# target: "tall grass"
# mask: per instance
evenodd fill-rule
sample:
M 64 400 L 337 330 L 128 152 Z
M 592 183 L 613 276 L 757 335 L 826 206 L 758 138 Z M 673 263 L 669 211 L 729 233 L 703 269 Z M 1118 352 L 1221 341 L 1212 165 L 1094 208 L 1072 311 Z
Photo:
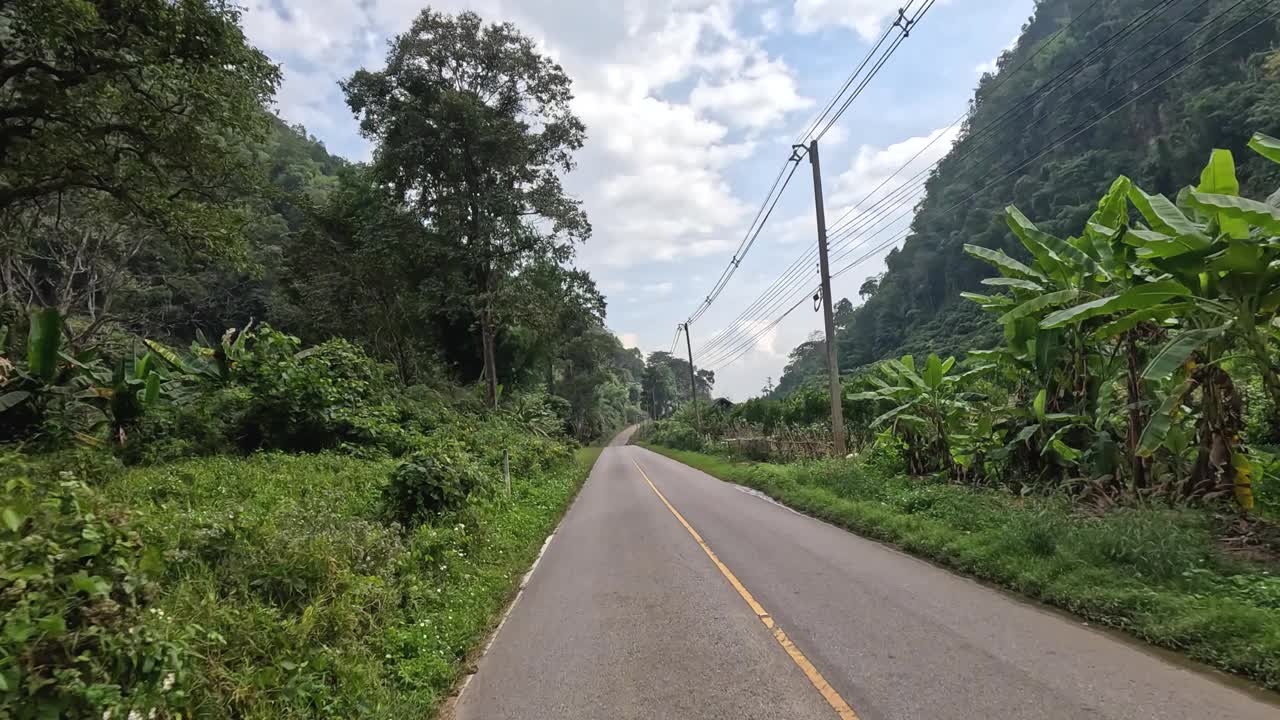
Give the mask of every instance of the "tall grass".
M 261 454 L 247 459 L 211 458 L 125 472 L 101 487 L 108 504 L 126 507 L 145 544 L 162 551 L 166 568 L 156 609 L 176 627 L 199 628 L 191 640 L 196 667 L 183 678 L 188 713 L 194 717 L 293 718 L 402 718 L 430 716 L 458 678 L 467 653 L 489 631 L 520 576 L 584 478 L 593 458 L 584 452 L 579 462 L 513 480 L 513 496 L 481 500 L 411 530 L 387 523 L 378 499 L 394 463 L 327 454 L 300 456 Z

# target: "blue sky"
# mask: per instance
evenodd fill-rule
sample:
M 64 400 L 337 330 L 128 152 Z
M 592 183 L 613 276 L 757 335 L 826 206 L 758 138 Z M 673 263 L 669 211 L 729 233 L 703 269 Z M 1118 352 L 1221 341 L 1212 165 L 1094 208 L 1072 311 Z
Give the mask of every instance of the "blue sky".
M 591 272 L 609 300 L 608 326 L 628 344 L 648 352 L 669 349 L 675 325 L 690 314 L 729 261 L 793 142 L 907 0 L 447 0 L 430 4 L 440 11 L 474 10 L 486 19 L 512 21 L 562 64 L 575 83 L 575 110 L 588 126 L 589 140 L 565 186 L 584 203 L 596 233 L 578 252 L 578 264 Z M 981 73 L 1014 39 L 1033 8 L 1033 0 L 940 0 L 821 144 L 828 218 L 836 219 L 870 190 L 934 138 L 938 139 L 899 179 L 915 174 L 946 151 L 953 134 L 941 132 L 963 112 Z M 387 39 L 404 30 L 425 4 L 417 0 L 242 0 L 248 37 L 284 67 L 285 79 L 277 98 L 277 110 L 290 122 L 303 124 L 335 153 L 361 161 L 370 155 L 336 83 L 358 68 L 382 67 Z M 789 265 L 813 246 L 815 234 L 809 167 L 803 164 L 761 236 L 718 301 L 693 327 L 694 349 L 725 328 Z M 741 400 L 781 374 L 789 350 L 821 327 L 821 317 L 806 304 L 758 339 L 740 359 L 717 369 L 717 393 Z M 884 271 L 881 252 L 835 280 L 834 296 L 855 299 L 865 277 Z M 903 216 L 866 247 L 897 236 L 909 220 L 910 201 L 887 217 Z M 763 327 L 744 322 L 731 328 L 758 334 Z

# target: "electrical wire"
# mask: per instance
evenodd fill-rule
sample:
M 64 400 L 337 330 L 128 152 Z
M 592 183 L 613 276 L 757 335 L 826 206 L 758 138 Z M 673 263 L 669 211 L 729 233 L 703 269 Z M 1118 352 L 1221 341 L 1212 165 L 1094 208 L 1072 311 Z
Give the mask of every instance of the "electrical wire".
M 1142 91 L 1122 100 L 1119 104 L 1104 112 L 1097 115 L 1090 121 L 1056 141 L 1036 155 L 975 191 L 948 209 L 944 213 L 958 207 L 992 186 L 1024 168 L 1031 163 L 1114 115 L 1121 110 L 1163 86 L 1258 27 L 1280 16 L 1280 10 L 1277 10 L 1210 50 L 1200 57 Z M 1210 43 L 1250 18 L 1245 16 L 1209 39 Z M 850 270 L 865 258 L 861 258 L 831 275 L 836 277 Z M 1269 0 L 1250 11 L 1251 14 L 1271 4 L 1274 0 Z M 1213 22 L 1227 13 L 1229 9 L 1214 18 Z M 1193 55 L 1194 51 L 1179 59 L 1184 60 Z M 884 243 L 874 252 L 888 246 Z
M 815 140 L 825 135 L 879 71 L 916 24 L 937 0 L 928 0 L 911 19 L 906 20 L 906 13 L 916 0 L 909 0 L 904 8 L 899 10 L 899 19 L 885 31 L 880 40 L 870 51 L 819 115 L 801 136 L 801 143 L 812 135 Z M 768 194 L 727 266 L 704 299 L 687 319 L 685 323 L 692 323 L 701 318 L 724 290 L 755 242 L 798 166 L 799 158 L 793 151 L 775 179 Z M 853 92 L 841 103 L 841 99 L 884 43 L 892 34 L 895 28 L 899 30 L 898 35 Z M 827 124 L 816 136 L 813 131 L 826 118 Z M 791 164 L 791 170 L 779 188 L 779 183 L 786 171 L 787 164 Z M 832 116 L 830 111 L 840 103 L 840 109 Z
M 863 91 L 897 49 L 909 36 L 910 32 L 936 2 L 936 0 L 928 0 L 912 18 L 904 22 L 905 15 L 901 14 L 899 19 L 893 27 L 901 27 L 901 32 L 880 58 L 855 91 L 849 95 L 840 108 L 830 119 L 824 128 L 812 138 L 819 141 L 834 125 Z
M 750 313 L 773 300 L 786 289 L 786 284 L 796 277 L 797 271 L 817 257 L 816 244 L 791 264 L 778 279 L 736 318 L 700 348 L 700 353 L 713 349 Z M 1086 14 L 1095 8 L 1102 0 L 1095 0 L 1069 20 L 1067 24 L 1053 33 L 1040 44 L 1037 49 L 1001 78 L 988 92 L 995 93 L 1072 27 Z M 841 216 L 833 225 L 837 225 L 859 206 L 910 165 L 947 133 L 969 115 L 967 111 L 956 118 L 943 132 L 939 133 L 923 148 Z M 841 90 L 814 121 L 810 123 L 807 130 L 799 139 L 804 140 L 813 132 L 834 106 L 840 95 L 851 85 L 866 63 L 896 26 L 891 26 L 864 60 L 850 76 Z M 901 18 L 910 7 L 909 3 L 900 13 Z
M 1069 135 L 1054 141 L 1031 157 L 1003 175 L 992 180 L 943 211 L 943 215 L 967 203 L 979 194 L 1012 175 L 1093 127 L 1135 100 L 1127 96 L 1119 100 L 1120 104 L 1115 107 L 1097 114 L 1085 121 L 1087 125 L 1078 128 Z M 1243 4 L 1247 0 L 1238 0 L 1236 4 L 1219 13 L 1147 63 L 1122 81 L 1121 86 L 1136 78 L 1193 36 L 1208 29 L 1215 23 Z M 1206 42 L 1212 42 L 1248 20 L 1250 16 L 1246 15 L 1208 39 Z M 1183 61 L 1195 54 L 1196 50 L 1192 49 L 1176 61 L 1174 65 Z M 1251 15 L 1267 5 L 1273 0 L 1267 0 L 1249 11 Z M 981 165 L 995 155 L 999 150 L 994 150 L 977 163 Z M 865 232 L 855 235 L 846 235 L 844 240 L 846 244 L 855 238 L 864 236 Z M 1155 87 L 1162 85 L 1172 79 L 1172 76 L 1159 82 Z M 1141 97 L 1156 88 L 1152 87 L 1137 97 Z M 1157 75 L 1172 69 L 1173 65 L 1160 71 Z M 864 245 L 867 238 L 850 249 Z M 887 226 L 876 232 L 871 237 L 884 231 Z M 1222 45 L 1211 52 L 1215 52 L 1226 45 Z M 902 218 L 901 214 L 893 222 Z M 1233 38 L 1228 42 L 1233 42 L 1237 38 Z M 1052 116 L 1052 110 L 1047 115 Z
M 1089 62 L 1143 28 L 1155 19 L 1155 13 L 1166 8 L 1178 0 L 1159 0 L 1055 75 L 1012 105 L 982 128 L 964 138 L 967 149 L 950 161 L 960 162 L 977 152 L 994 131 L 1021 110 L 1032 109 L 1041 98 L 1062 87 L 1089 66 Z M 829 236 L 836 236 L 846 228 L 840 223 L 877 191 L 971 114 L 973 110 L 966 110 L 906 163 L 892 174 L 875 189 L 828 226 Z M 990 97 L 1002 87 L 1018 72 L 1048 47 L 1053 40 L 1071 27 L 1098 4 L 1099 0 L 1095 0 L 1055 34 L 1050 36 L 1036 51 L 987 92 Z M 939 159 L 907 180 L 899 189 L 927 174 L 930 169 L 942 163 Z M 1136 49 L 1146 47 L 1156 39 L 1154 35 Z
M 805 144 L 810 138 L 817 127 L 827 116 L 875 55 L 892 33 L 899 25 L 895 23 L 888 26 L 880 38 L 846 80 L 841 88 L 832 97 L 819 115 L 808 124 L 806 130 L 795 140 L 794 144 Z M 904 7 L 899 10 L 899 18 L 903 17 L 915 0 L 910 0 Z
M 1103 114 L 1101 114 L 1077 129 L 1067 136 L 1060 139 L 1004 175 L 990 182 L 986 185 L 968 196 L 943 212 L 948 212 L 965 203 L 981 192 L 1035 161 L 1096 125 L 1130 104 L 1145 96 L 1159 87 L 1165 84 L 1211 55 L 1245 34 L 1251 31 L 1268 20 L 1280 14 L 1279 12 L 1260 21 L 1207 53 L 1202 57 L 1139 94 L 1127 99 L 1122 99 L 1121 103 Z M 1137 30 L 1143 27 L 1154 19 L 1154 12 L 1169 5 L 1167 1 L 1152 6 L 1145 13 L 1085 55 L 1083 60 L 1097 56 Z M 1006 75 L 990 92 L 994 91 L 1009 81 L 1013 74 L 1018 72 L 1043 51 L 1058 37 L 1073 25 L 1090 10 L 1098 4 L 1098 0 L 1095 1 L 1074 17 L 1068 24 L 1048 38 L 1034 53 Z M 876 247 L 868 251 L 858 258 L 833 274 L 833 278 L 843 274 L 910 234 L 910 229 L 903 233 L 890 238 Z M 1242 0 L 1235 5 L 1220 13 L 1184 38 L 1170 47 L 1165 52 L 1158 56 L 1131 77 L 1136 76 L 1167 55 L 1174 49 L 1187 41 L 1194 35 L 1204 30 L 1210 25 L 1226 15 L 1245 1 Z M 772 296 L 776 296 L 780 290 L 784 289 L 783 284 L 788 275 L 794 275 L 794 270 L 799 267 L 809 258 L 813 256 L 815 250 L 810 250 L 807 254 L 803 255 L 794 262 L 779 281 L 775 281 L 774 286 L 779 289 L 773 291 Z M 869 193 L 858 203 L 860 204 L 880 190 L 891 179 L 917 159 L 930 146 L 926 146 L 909 160 L 897 171 Z M 852 247 L 845 249 L 835 260 L 841 259 L 851 254 L 855 250 L 877 235 L 892 226 L 892 222 L 870 236 L 864 238 L 862 242 Z M 1120 60 L 1113 63 L 1113 67 L 1121 65 L 1123 61 L 1131 57 L 1142 48 L 1150 45 L 1159 36 L 1166 32 L 1171 28 L 1167 28 L 1151 38 L 1145 43 L 1132 50 Z M 1072 95 L 1058 103 L 1057 108 L 1065 104 L 1106 75 L 1105 73 L 1086 84 L 1085 88 L 1077 89 Z M 987 133 L 999 123 L 1012 114 L 1017 105 L 1004 113 L 1001 117 L 984 127 L 980 133 Z M 1231 26 L 1216 34 L 1206 42 L 1212 42 L 1249 18 L 1245 16 Z M 1058 77 L 1065 77 L 1067 81 L 1079 73 L 1079 68 L 1083 67 L 1082 61 L 1078 61 L 1070 67 L 1077 67 L 1076 71 L 1067 76 L 1060 72 Z M 888 199 L 893 197 L 900 191 L 908 186 L 912 182 L 908 181 L 891 193 L 887 198 L 881 200 L 876 204 L 883 204 Z M 765 328 L 772 328 L 785 316 L 798 307 L 798 303 L 790 308 L 781 316 Z M 854 220 L 863 219 L 863 227 L 867 226 L 865 221 L 873 220 L 874 216 L 870 215 L 872 208 Z M 1173 23 L 1171 27 L 1187 17 L 1201 7 L 1204 3 L 1185 13 Z M 763 332 L 759 332 L 747 339 L 746 343 L 748 349 Z M 742 355 L 734 354 L 733 350 L 741 348 L 742 344 L 738 343 L 729 349 L 730 354 L 734 356 L 734 360 Z M 1034 98 L 1038 94 L 1042 94 L 1036 91 L 1019 103 L 1024 103 Z M 951 128 L 970 113 L 965 113 L 952 124 Z M 1252 12 L 1262 9 L 1268 3 L 1264 3 L 1255 8 Z M 1195 53 L 1194 51 L 1179 59 L 1178 63 Z M 1065 81 L 1053 85 L 1054 89 L 1065 84 Z M 842 218 L 847 216 L 858 205 L 854 205 Z M 766 296 L 762 295 L 755 305 L 759 305 Z M 881 210 L 885 210 L 895 206 L 885 205 Z M 752 325 L 753 322 L 744 323 L 739 327 Z M 910 191 L 897 199 L 911 195 Z M 917 177 L 924 172 L 928 172 L 928 167 L 922 173 L 918 173 Z M 914 208 L 908 207 L 908 214 Z M 1134 24 L 1139 20 L 1143 21 L 1138 24 Z M 901 219 L 901 214 L 895 220 Z M 930 144 L 938 139 L 937 136 Z M 944 133 L 939 133 L 940 138 Z M 1160 72 L 1166 72 L 1168 68 Z M 719 367 L 723 367 L 722 363 Z

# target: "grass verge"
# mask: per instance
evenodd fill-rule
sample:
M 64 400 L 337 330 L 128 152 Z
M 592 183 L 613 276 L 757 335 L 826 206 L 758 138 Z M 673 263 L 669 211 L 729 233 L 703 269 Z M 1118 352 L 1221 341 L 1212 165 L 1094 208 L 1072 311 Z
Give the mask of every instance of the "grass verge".
M 265 453 L 248 458 L 209 458 L 125 472 L 99 486 L 106 506 L 129 508 L 130 522 L 145 544 L 163 556 L 163 575 L 147 622 L 191 660 L 175 679 L 170 703 L 192 717 L 288 718 L 402 718 L 433 716 L 461 674 L 467 654 L 493 628 L 520 578 L 587 476 L 599 449 L 582 449 L 572 461 L 532 477 L 513 478 L 513 496 L 484 499 L 410 530 L 388 523 L 381 514 L 380 494 L 394 463 L 327 454 L 298 456 Z
M 1096 516 L 1077 515 L 1064 499 L 1017 498 L 1001 491 L 976 489 L 901 476 L 857 461 L 836 460 L 784 465 L 745 462 L 646 444 L 647 448 L 719 478 L 759 490 L 800 511 L 1083 616 L 1126 631 L 1153 644 L 1185 652 L 1194 659 L 1245 676 L 1272 690 L 1280 690 L 1280 580 L 1267 568 L 1222 554 L 1217 547 L 1207 514 L 1190 510 L 1123 509 Z

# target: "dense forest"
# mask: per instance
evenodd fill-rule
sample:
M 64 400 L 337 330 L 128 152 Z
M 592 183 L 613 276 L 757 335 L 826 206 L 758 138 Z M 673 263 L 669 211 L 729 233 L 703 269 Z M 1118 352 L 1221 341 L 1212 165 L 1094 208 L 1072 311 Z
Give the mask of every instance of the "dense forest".
M 1280 62 L 1275 54 L 1280 32 L 1267 4 L 1220 0 L 1177 2 L 1162 0 L 1042 0 L 1013 47 L 999 57 L 996 71 L 981 77 L 956 144 L 929 175 L 908 237 L 886 258 L 886 272 L 862 285 L 857 308 L 842 300 L 835 315 L 842 372 L 906 353 L 952 353 L 999 344 L 1002 332 L 995 319 L 959 294 L 979 290 L 994 268 L 964 252 L 966 243 L 1002 250 L 1023 261 L 1029 256 L 1005 224 L 1004 207 L 1014 204 L 1044 230 L 1064 236 L 1078 231 L 1117 175 L 1126 174 L 1150 192 L 1173 196 L 1199 171 L 1212 148 L 1233 151 L 1243 194 L 1266 197 L 1280 186 L 1280 171 L 1245 148 L 1253 133 L 1280 134 Z M 783 397 L 825 373 L 824 344 L 819 340 L 796 346 L 772 396 Z M 885 187 L 892 189 L 908 179 L 914 168 Z
M 542 113 L 567 129 L 529 133 L 499 125 L 505 142 L 544 146 L 506 181 L 539 179 L 531 188 L 503 198 L 490 187 L 473 187 L 441 148 L 419 148 L 418 156 L 395 144 L 407 129 L 376 126 L 372 118 L 388 118 L 377 88 L 396 80 L 386 73 L 357 73 L 346 89 L 379 151 L 370 165 L 337 159 L 301 127 L 289 127 L 266 110 L 278 73 L 266 57 L 246 46 L 236 30 L 203 46 L 184 45 L 184 38 L 152 37 L 155 22 L 168 21 L 163 3 L 137 2 L 113 17 L 104 9 L 96 24 L 64 4 L 20 3 L 6 11 L 15 51 L 5 61 L 5 93 L 22 100 L 4 124 L 3 253 L 0 257 L 0 323 L 9 327 L 10 350 L 19 348 L 32 310 L 56 309 L 68 354 L 99 353 L 109 365 L 145 339 L 180 348 L 234 329 L 268 325 L 286 330 L 307 346 L 342 337 L 393 369 L 404 384 L 484 382 L 486 401 L 534 388 L 546 393 L 575 437 L 593 439 L 640 417 L 642 363 L 637 350 L 626 350 L 604 324 L 606 302 L 587 273 L 572 266 L 573 247 L 588 237 L 591 229 L 577 203 L 560 192 L 554 170 L 568 170 L 571 151 L 585 140 L 585 129 L 567 112 L 568 80 L 557 69 L 539 66 L 526 49 L 513 54 L 511 73 L 526 73 L 547 87 L 514 111 Z M 170 73 L 182 63 L 225 62 L 224 72 L 174 73 L 170 86 L 111 94 L 134 73 Z M 456 227 L 469 212 L 462 196 L 494 198 L 490 226 L 467 229 L 492 239 L 484 252 Z M 521 219 L 527 211 L 554 222 L 552 233 L 533 232 Z M 9 431 L 41 435 L 40 422 L 6 417 Z M 24 57 L 52 57 L 53 68 L 26 67 Z M 431 182 L 411 177 L 410 160 Z

